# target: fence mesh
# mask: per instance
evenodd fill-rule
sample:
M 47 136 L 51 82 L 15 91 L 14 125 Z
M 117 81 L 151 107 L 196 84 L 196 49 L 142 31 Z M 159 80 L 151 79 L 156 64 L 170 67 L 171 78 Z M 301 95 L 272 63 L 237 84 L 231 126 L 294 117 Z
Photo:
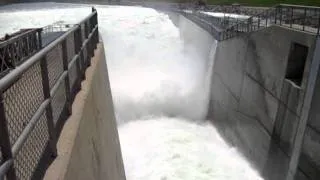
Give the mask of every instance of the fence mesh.
M 64 82 L 59 85 L 58 89 L 55 94 L 52 98 L 52 102 L 51 102 L 53 113 L 53 119 L 55 124 L 56 124 L 65 106 L 66 102 L 66 95 L 65 86 L 65 82 L 63 81 Z
M 17 179 L 32 179 L 33 174 L 35 171 L 42 156 L 43 155 L 49 139 L 48 129 L 46 116 L 44 112 L 35 126 L 35 127 L 26 141 L 22 148 L 17 155 L 14 161 L 14 166 L 16 171 Z
M 85 25 L 83 22 L 80 26 L 81 27 L 81 31 L 82 43 L 85 38 Z
M 78 73 L 77 68 L 77 62 L 76 62 L 70 67 L 69 71 L 68 76 L 69 74 L 69 81 L 71 89 L 73 89 L 77 78 Z M 76 59 L 79 60 L 79 59 L 80 58 Z
M 46 59 L 47 57 L 48 71 L 49 81 L 50 89 L 52 88 L 63 72 L 64 71 L 63 67 L 62 52 L 62 45 L 60 44 L 56 46 L 47 54 Z
M 56 146 L 55 142 L 49 145 L 49 127 L 51 128 L 51 116 L 52 115 L 54 124 L 59 126 L 50 129 L 51 135 L 57 134 L 59 136 L 58 128 L 64 127 L 62 121 L 67 119 L 69 111 L 66 111 L 72 100 L 80 88 L 79 83 L 82 79 L 86 66 L 85 61 L 89 60 L 92 54 L 90 48 L 86 51 L 86 47 L 81 48 L 86 52 L 81 52 L 76 62 L 70 64 L 75 55 L 75 44 L 81 37 L 83 42 L 87 33 L 85 27 L 85 23 L 88 27 L 92 26 L 88 22 L 93 22 L 92 18 L 97 18 L 91 15 L 90 19 L 81 24 L 81 31 L 75 30 L 65 39 L 61 39 L 56 46 L 51 49 L 47 54 L 42 53 L 40 57 L 45 57 L 47 64 L 47 70 L 41 66 L 44 59 L 37 59 L 33 65 L 27 64 L 23 64 L 24 68 L 23 72 L 14 70 L 18 75 L 14 74 L 8 75 L 8 78 L 14 82 L 4 90 L 0 92 L 3 100 L 5 118 L 0 119 L 6 121 L 8 130 L 10 144 L 5 145 L 12 147 L 16 142 L 18 138 L 27 138 L 22 144 L 16 144 L 14 157 L 7 157 L 13 160 L 13 166 L 11 167 L 18 179 L 41 179 L 52 159 L 49 155 L 51 155 L 52 146 Z M 57 88 L 52 96 L 47 98 L 51 101 L 52 114 L 49 114 L 51 111 L 44 111 L 36 123 L 33 129 L 27 128 L 31 120 L 39 109 L 40 105 L 44 102 L 44 91 L 48 94 L 48 90 L 52 91 L 53 87 Z M 71 90 L 71 94 L 65 94 L 70 91 L 66 85 L 67 79 L 63 79 L 64 66 L 62 45 L 65 40 L 66 42 L 67 56 L 68 66 L 72 65 L 68 71 L 69 81 Z M 0 146 L 0 167 L 3 163 L 2 150 Z M 28 42 L 30 39 L 21 37 L 22 41 Z M 6 176 L 8 172 L 1 172 L 0 176 Z M 34 46 L 28 46 L 29 50 L 34 50 Z M 91 41 L 90 39 L 89 43 L 97 43 L 97 40 Z M 28 132 L 22 137 L 21 135 L 23 131 Z M 42 84 L 49 84 L 49 89 Z M 93 45 L 88 44 L 85 46 L 93 47 Z M 30 37 L 34 41 L 36 36 Z M 80 36 L 76 39 L 75 33 Z M 94 26 L 98 22 L 94 21 Z M 3 70 L 7 71 L 8 68 Z M 53 139 L 58 137 L 52 137 Z M 4 177 L 5 180 L 8 178 Z
M 67 52 L 68 62 L 70 62 L 74 56 L 75 54 L 75 48 L 74 39 L 74 35 L 72 32 L 67 38 L 66 42 L 67 46 Z
M 5 113 L 7 120 L 8 124 L 8 128 L 10 139 L 11 145 L 15 144 L 14 143 L 20 135 L 23 130 L 37 110 L 44 99 L 43 94 L 42 85 L 41 70 L 39 62 L 35 64 L 23 74 L 17 82 L 16 82 L 3 93 L 5 109 Z

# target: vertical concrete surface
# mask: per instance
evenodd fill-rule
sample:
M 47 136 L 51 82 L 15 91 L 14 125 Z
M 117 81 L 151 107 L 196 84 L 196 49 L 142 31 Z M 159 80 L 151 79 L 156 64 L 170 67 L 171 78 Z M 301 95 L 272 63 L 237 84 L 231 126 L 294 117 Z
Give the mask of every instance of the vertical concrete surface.
M 320 100 L 320 75 L 319 71 L 320 61 L 320 38 L 318 38 L 313 59 L 313 63 L 311 66 L 312 68 L 309 75 L 308 84 L 309 85 L 304 104 L 302 108 L 303 116 L 302 115 L 304 121 L 300 121 L 299 128 L 297 135 L 296 142 L 296 158 L 291 161 L 294 166 L 297 161 L 299 163 L 298 166 L 300 172 L 304 174 L 307 178 L 316 180 L 320 178 L 320 124 L 319 120 L 320 114 L 319 110 Z M 300 178 L 296 176 L 296 180 Z
M 292 153 L 298 128 L 308 80 L 310 67 L 313 57 L 316 39 L 314 35 L 292 30 L 277 26 L 272 27 L 224 41 L 218 43 L 213 71 L 211 93 L 211 101 L 208 116 L 223 136 L 232 144 L 239 148 L 242 153 L 247 157 L 266 179 L 275 180 L 280 180 L 285 179 L 289 171 L 289 163 L 292 158 Z M 298 85 L 286 78 L 287 65 L 292 43 L 298 43 L 309 48 L 301 85 Z
M 91 179 L 98 180 L 124 180 L 125 176 L 120 147 L 111 93 L 103 46 L 101 42 L 95 51 L 95 55 L 91 61 L 91 65 L 86 71 L 86 77 L 82 84 L 81 90 L 76 97 L 72 107 L 72 114 L 65 124 L 58 142 L 58 156 L 46 172 L 45 179 L 68 179 L 87 180 Z

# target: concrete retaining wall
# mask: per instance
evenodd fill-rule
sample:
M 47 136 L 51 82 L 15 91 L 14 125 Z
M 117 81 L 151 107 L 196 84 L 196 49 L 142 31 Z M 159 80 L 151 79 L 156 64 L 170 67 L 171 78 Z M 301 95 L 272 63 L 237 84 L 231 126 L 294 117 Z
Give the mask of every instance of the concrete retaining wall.
M 309 179 L 320 179 L 320 153 L 319 155 L 320 149 L 320 124 L 319 120 L 320 116 L 319 108 L 320 102 L 320 74 L 319 70 L 320 52 L 320 38 L 318 38 L 314 56 L 315 62 L 314 60 L 315 65 L 311 65 L 314 69 L 317 68 L 317 70 L 314 70 L 313 74 L 310 73 L 309 81 L 313 80 L 314 84 L 311 84 L 312 88 L 313 94 L 310 93 L 310 102 L 311 100 L 308 116 L 304 119 L 307 121 L 306 124 L 305 131 L 299 163 L 299 166 L 307 175 Z
M 244 155 L 251 160 L 254 165 L 266 179 L 279 180 L 285 179 L 287 175 L 296 137 L 306 90 L 310 66 L 313 59 L 315 44 L 315 36 L 301 32 L 290 30 L 282 27 L 274 26 L 267 29 L 252 33 L 249 35 L 235 38 L 218 43 L 215 61 L 214 72 L 212 77 L 211 104 L 208 115 L 212 121 L 223 135 L 226 138 L 234 145 L 240 148 Z M 305 69 L 301 86 L 299 87 L 285 77 L 290 49 L 293 42 L 299 43 L 309 48 Z M 303 174 L 298 173 L 300 178 L 306 178 Z
M 82 88 L 75 98 L 72 108 L 72 114 L 63 128 L 58 144 L 58 156 L 46 172 L 45 179 L 68 179 L 87 180 L 91 179 L 100 180 L 124 180 L 125 176 L 122 159 L 116 123 L 115 119 L 112 99 L 107 69 L 105 59 L 103 44 L 101 42 L 95 52 L 95 56 L 91 59 L 91 65 L 86 72 L 86 79 L 82 83 Z
M 315 76 L 310 71 L 312 63 L 320 59 L 314 55 L 316 51 L 320 51 L 320 47 L 316 46 L 316 37 L 313 35 L 277 26 L 272 27 L 218 43 L 214 60 L 214 65 L 211 83 L 211 98 L 208 116 L 220 132 L 230 143 L 237 147 L 252 163 L 266 179 L 275 180 L 285 179 L 292 174 L 296 174 L 295 179 L 319 179 L 320 165 L 320 156 L 315 152 L 320 152 L 320 126 L 317 121 L 320 113 L 316 110 L 320 100 L 315 100 L 320 98 L 320 74 L 318 79 L 314 96 L 307 128 L 302 112 L 310 112 L 310 106 L 306 99 L 312 95 L 314 86 L 310 85 L 309 77 Z M 292 43 L 298 43 L 309 48 L 301 86 L 286 78 L 288 60 Z M 313 88 L 307 94 L 307 87 Z M 300 137 L 304 137 L 302 147 Z M 198 37 L 204 37 L 200 33 Z M 300 159 L 300 149 L 302 155 Z

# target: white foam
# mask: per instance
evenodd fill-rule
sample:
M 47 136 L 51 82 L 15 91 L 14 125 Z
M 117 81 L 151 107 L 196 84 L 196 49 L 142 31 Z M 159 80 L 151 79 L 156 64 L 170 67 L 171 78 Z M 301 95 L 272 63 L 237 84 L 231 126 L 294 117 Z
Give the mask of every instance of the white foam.
M 202 59 L 200 55 L 193 51 L 186 51 L 179 34 L 179 30 L 170 20 L 167 14 L 160 13 L 152 9 L 127 7 L 103 9 L 98 7 L 100 30 L 105 44 L 106 54 L 109 70 L 111 85 L 115 107 L 119 121 L 127 122 L 132 119 L 152 115 L 182 116 L 191 119 L 204 119 L 207 108 L 206 101 L 207 95 L 204 91 L 205 87 L 205 77 L 207 76 L 206 61 Z
M 208 12 L 202 11 L 201 13 L 216 17 L 228 17 L 238 19 L 246 19 L 250 18 L 250 16 L 244 15 L 234 14 L 230 13 L 226 13 L 212 12 Z
M 234 148 L 230 148 L 219 135 L 215 129 L 209 124 L 195 124 L 183 119 L 162 117 L 143 120 L 132 121 L 119 128 L 120 139 L 127 178 L 130 179 L 138 179 L 149 180 L 153 179 L 166 180 L 242 180 L 258 180 L 262 179 L 257 174 L 239 154 Z

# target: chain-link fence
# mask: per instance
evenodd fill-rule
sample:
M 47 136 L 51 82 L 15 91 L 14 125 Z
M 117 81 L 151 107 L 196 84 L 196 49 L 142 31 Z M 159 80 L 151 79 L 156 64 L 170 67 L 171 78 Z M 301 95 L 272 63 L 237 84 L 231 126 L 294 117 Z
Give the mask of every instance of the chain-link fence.
M 6 179 L 10 180 L 19 179 L 39 179 L 43 177 L 46 169 L 56 155 L 56 143 L 62 127 L 65 121 L 71 113 L 71 105 L 76 94 L 80 88 L 80 84 L 84 77 L 84 73 L 86 69 L 90 64 L 90 60 L 98 42 L 98 30 L 97 13 L 94 8 L 92 12 L 88 17 L 78 24 L 73 26 L 41 50 L 39 48 L 42 42 L 35 46 L 36 52 L 29 48 L 29 52 L 35 52 L 17 68 L 11 70 L 10 72 L 0 79 L 0 179 Z
M 35 53 L 41 48 L 41 29 L 22 29 L 16 33 L 9 35 L 7 34 L 4 38 L 0 39 L 0 78 L 4 76 L 9 73 L 9 72 L 27 59 Z

